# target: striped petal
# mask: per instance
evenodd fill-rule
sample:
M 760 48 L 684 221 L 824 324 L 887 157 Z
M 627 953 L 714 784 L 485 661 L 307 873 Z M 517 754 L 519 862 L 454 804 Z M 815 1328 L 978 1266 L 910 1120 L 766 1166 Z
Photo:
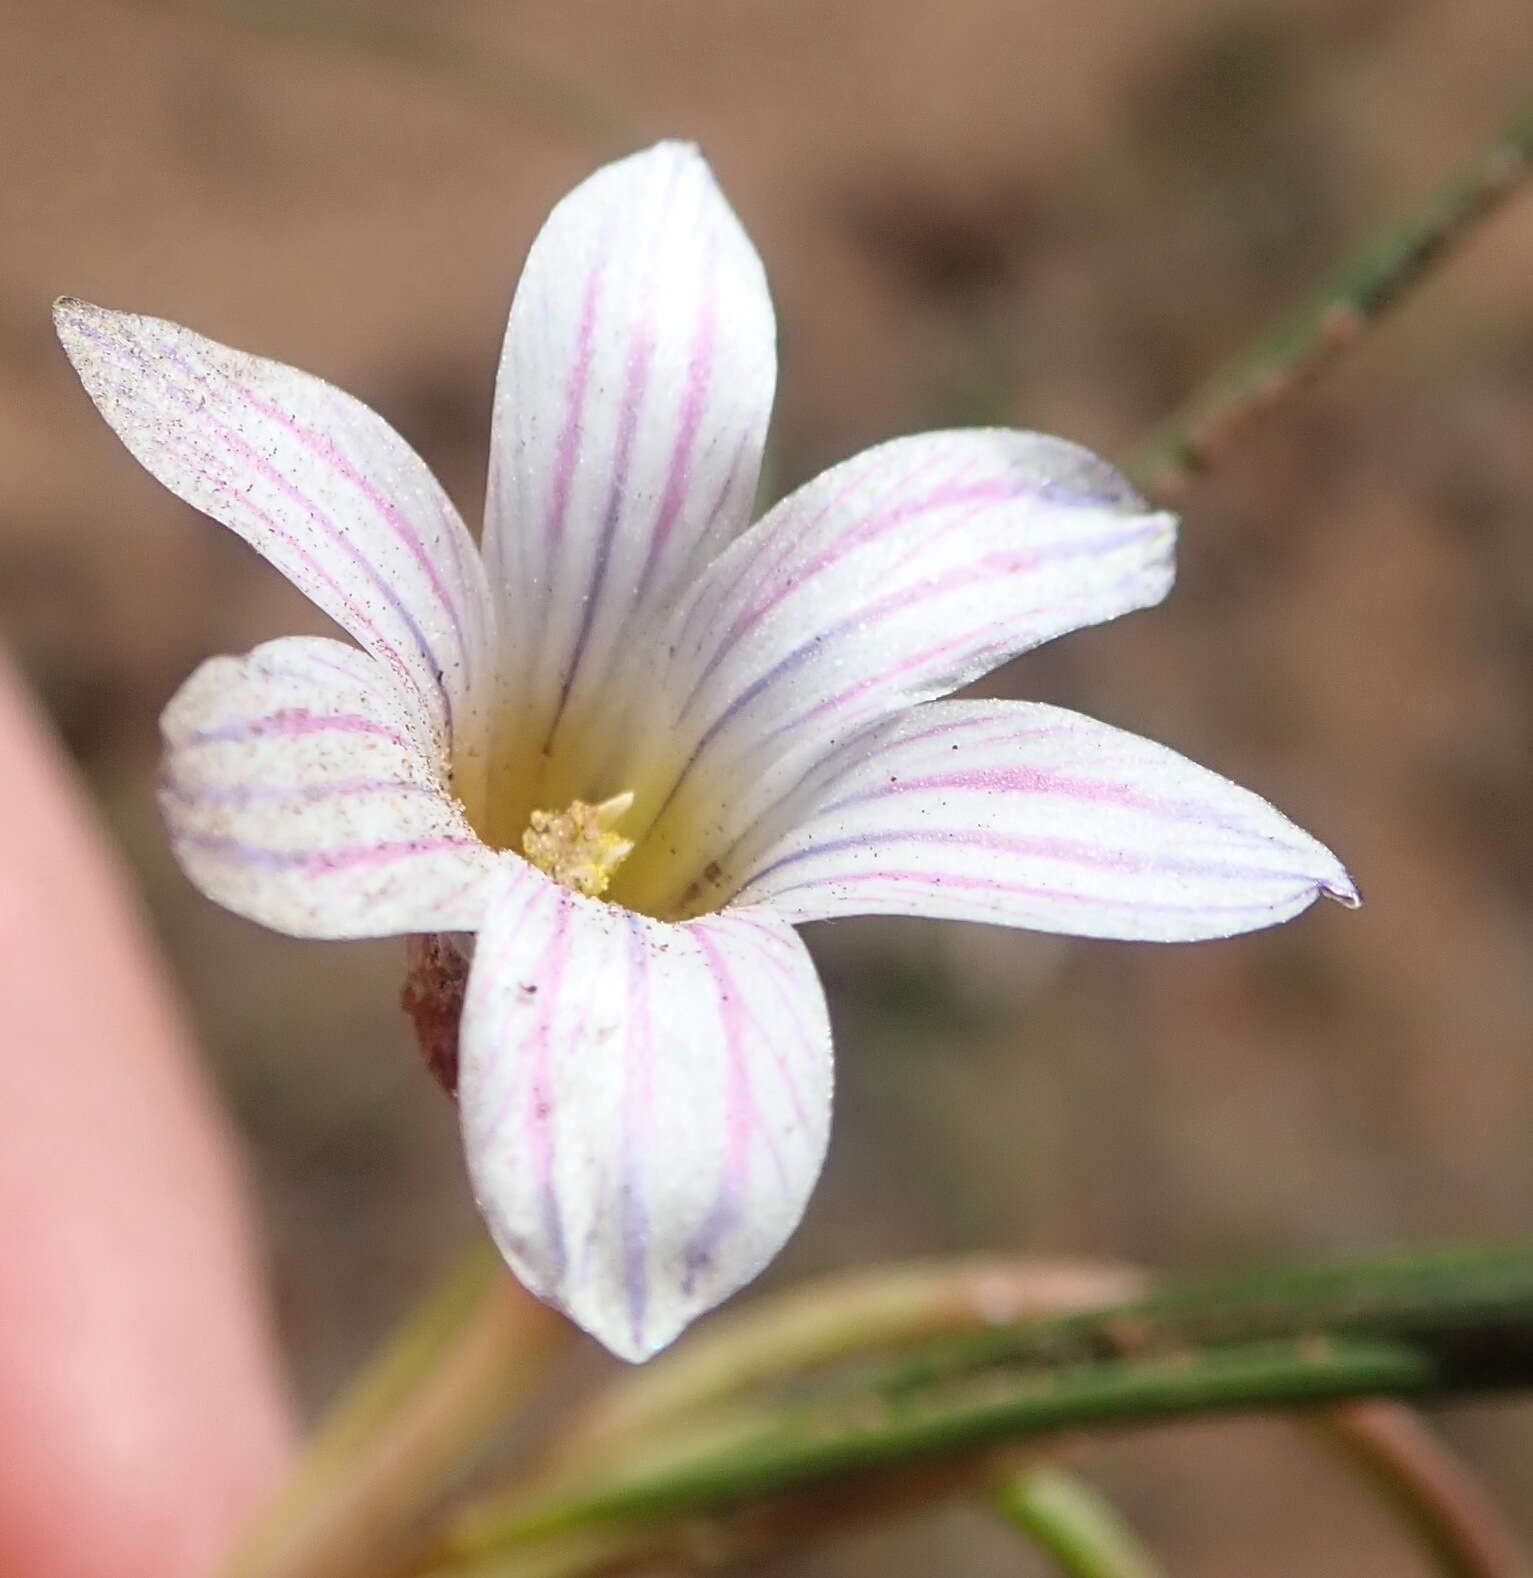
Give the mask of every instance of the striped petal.
M 841 742 L 892 710 L 942 695 L 1047 639 L 1158 602 L 1171 584 L 1174 518 L 1151 510 L 1113 468 L 1071 443 L 1027 432 L 987 430 L 938 433 L 889 442 L 834 468 L 786 499 L 711 565 L 678 615 L 663 645 L 673 656 L 659 689 L 668 710 L 656 731 L 677 741 L 679 767 L 656 829 L 655 846 L 704 849 L 703 860 Z M 652 885 L 644 904 L 664 913 L 677 896 Z
M 743 875 L 734 902 L 764 905 L 793 922 L 862 913 L 919 914 L 1110 938 L 1175 941 L 1227 936 L 1284 921 L 1324 894 L 1354 906 L 1359 896 L 1335 856 L 1257 796 L 1157 744 L 1056 707 L 1010 702 L 952 702 L 921 707 L 850 744 L 761 822 L 733 851 L 730 862 Z
M 160 798 L 176 854 L 190 878 L 208 897 L 249 918 L 297 937 L 352 938 L 473 928 L 483 912 L 486 879 L 499 858 L 478 841 L 441 778 L 441 770 L 410 733 L 398 697 L 379 662 L 343 643 L 321 638 L 287 638 L 264 644 L 243 658 L 219 657 L 204 663 L 173 698 L 161 721 L 167 748 Z
M 519 1278 L 625 1359 L 642 1360 L 765 1266 L 797 1223 L 822 1161 L 828 1130 L 831 1082 L 830 1039 L 821 992 L 806 950 L 787 924 L 765 912 L 742 910 L 673 927 L 567 891 L 524 863 L 506 862 L 477 942 L 462 1023 L 459 1098 L 469 1169 L 491 1232 Z
M 668 601 L 750 518 L 775 382 L 775 323 L 761 263 L 700 155 L 691 145 L 666 143 L 598 171 L 557 205 L 531 250 L 511 311 L 497 385 L 485 548 L 492 583 L 505 606 L 505 696 L 530 710 L 519 730 L 544 741 L 590 697 L 604 694 L 631 648 L 631 630 Z
M 171 491 L 239 534 L 384 665 L 413 704 L 412 726 L 440 750 L 452 738 L 461 749 L 472 742 L 480 674 L 489 661 L 490 608 L 477 551 L 458 514 L 421 459 L 369 407 L 316 378 L 277 363 L 237 352 L 169 322 L 64 300 L 54 309 L 59 336 L 92 400 L 135 457 Z

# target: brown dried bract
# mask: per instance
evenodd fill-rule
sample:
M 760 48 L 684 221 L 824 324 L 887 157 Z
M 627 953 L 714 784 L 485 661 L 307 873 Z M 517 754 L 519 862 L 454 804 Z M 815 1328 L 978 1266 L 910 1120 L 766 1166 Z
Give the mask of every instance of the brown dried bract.
M 459 1030 L 470 959 L 455 937 L 447 934 L 424 934 L 410 937 L 407 942 L 407 974 L 401 994 L 401 1005 L 413 1021 L 419 1046 L 433 1075 L 451 1097 L 457 1092 Z

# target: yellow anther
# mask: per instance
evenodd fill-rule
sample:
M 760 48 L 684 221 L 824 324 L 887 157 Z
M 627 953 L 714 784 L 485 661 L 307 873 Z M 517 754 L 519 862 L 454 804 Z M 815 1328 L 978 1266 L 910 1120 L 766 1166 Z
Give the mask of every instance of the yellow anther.
M 613 828 L 633 805 L 634 795 L 628 791 L 595 805 L 576 799 L 562 812 L 534 810 L 522 839 L 523 851 L 529 861 L 569 889 L 589 897 L 598 897 L 605 891 L 616 868 L 634 848 L 633 842 L 619 835 Z

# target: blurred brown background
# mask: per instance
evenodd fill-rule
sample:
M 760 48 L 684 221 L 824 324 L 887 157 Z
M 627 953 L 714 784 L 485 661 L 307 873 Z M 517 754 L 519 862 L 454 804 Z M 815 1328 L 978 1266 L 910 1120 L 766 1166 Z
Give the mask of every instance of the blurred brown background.
M 133 864 L 244 1134 L 267 1216 L 278 1309 L 304 1397 L 317 1403 L 458 1243 L 470 1221 L 450 1112 L 421 1073 L 396 1008 L 399 945 L 310 945 L 267 934 L 201 901 L 170 864 L 151 803 L 158 709 L 201 657 L 321 624 L 271 571 L 140 473 L 90 410 L 49 335 L 47 304 L 61 292 L 162 315 L 325 375 L 377 405 L 423 452 L 476 520 L 497 338 L 522 254 L 551 202 L 603 158 L 667 133 L 700 140 L 767 261 L 783 334 L 776 465 L 783 486 L 881 436 L 972 419 L 1040 426 L 1116 453 L 1350 246 L 1493 131 L 1533 81 L 1533 21 L 1523 0 L 944 0 L 569 0 L 454 0 L 319 12 L 300 0 L 235 5 L 0 1 L 0 628 L 45 697 Z M 1336 374 L 1251 432 L 1187 501 L 1180 585 L 1166 606 L 1027 657 L 998 682 L 1150 734 L 1262 791 L 1342 853 L 1369 899 L 1358 915 L 1325 905 L 1285 929 L 1223 943 L 1162 950 L 912 922 L 817 929 L 839 1035 L 840 1109 L 829 1171 L 773 1282 L 884 1256 L 977 1248 L 1128 1257 L 1186 1270 L 1453 1235 L 1518 1236 L 1533 1220 L 1533 231 L 1533 196 L 1499 219 Z M 1353 1484 L 1275 1425 L 1140 1436 L 1103 1454 L 1100 1473 L 1178 1575 L 1409 1575 L 1421 1569 Z M 779 1565 L 800 1573 L 1042 1571 L 980 1517 L 954 1514 Z M 1457 1409 L 1444 1423 L 1533 1537 L 1533 1408 Z M 401 39 L 394 25 L 462 46 L 458 55 Z

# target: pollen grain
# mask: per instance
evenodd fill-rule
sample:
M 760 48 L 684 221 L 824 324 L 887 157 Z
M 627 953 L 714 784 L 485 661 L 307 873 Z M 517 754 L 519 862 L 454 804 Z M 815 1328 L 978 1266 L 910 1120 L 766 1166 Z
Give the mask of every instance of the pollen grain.
M 594 805 L 575 799 L 564 811 L 533 810 L 522 838 L 523 851 L 529 861 L 569 889 L 588 897 L 600 897 L 606 890 L 616 869 L 634 848 L 633 842 L 617 833 L 615 827 L 634 802 L 633 793 L 625 792 Z

